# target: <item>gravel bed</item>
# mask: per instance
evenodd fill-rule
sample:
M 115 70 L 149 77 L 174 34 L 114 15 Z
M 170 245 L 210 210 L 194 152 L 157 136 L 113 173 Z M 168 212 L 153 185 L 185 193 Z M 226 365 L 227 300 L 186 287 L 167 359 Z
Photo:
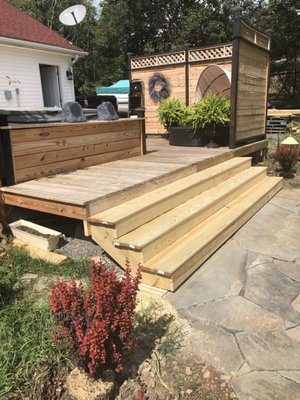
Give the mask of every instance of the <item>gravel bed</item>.
M 85 258 L 95 258 L 101 257 L 105 262 L 107 269 L 116 268 L 117 270 L 117 274 L 121 274 L 123 271 L 108 255 L 102 248 L 89 238 L 84 239 L 80 238 L 73 237 L 69 237 L 65 235 L 62 235 L 57 248 L 55 252 L 65 255 L 74 260 L 79 260 Z

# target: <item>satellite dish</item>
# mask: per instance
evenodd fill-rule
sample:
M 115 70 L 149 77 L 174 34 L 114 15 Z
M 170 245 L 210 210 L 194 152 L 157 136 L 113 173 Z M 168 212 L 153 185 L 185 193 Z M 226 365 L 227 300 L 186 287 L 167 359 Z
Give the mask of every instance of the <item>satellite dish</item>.
M 61 13 L 59 16 L 59 20 L 63 25 L 72 26 L 79 24 L 84 18 L 86 14 L 86 10 L 85 6 L 78 4 L 80 5 L 76 5 L 69 7 L 63 11 Z

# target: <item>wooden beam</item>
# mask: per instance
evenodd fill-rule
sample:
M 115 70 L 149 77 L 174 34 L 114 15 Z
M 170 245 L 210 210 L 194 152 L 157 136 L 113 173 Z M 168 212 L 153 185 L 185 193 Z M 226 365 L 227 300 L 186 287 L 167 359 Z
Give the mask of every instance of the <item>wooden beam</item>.
M 12 194 L 3 192 L 3 200 L 5 205 L 11 205 L 24 208 L 43 212 L 62 216 L 77 219 L 82 220 L 86 219 L 86 215 L 85 208 L 80 206 L 76 206 L 71 204 L 44 200 L 33 197 L 17 195 Z

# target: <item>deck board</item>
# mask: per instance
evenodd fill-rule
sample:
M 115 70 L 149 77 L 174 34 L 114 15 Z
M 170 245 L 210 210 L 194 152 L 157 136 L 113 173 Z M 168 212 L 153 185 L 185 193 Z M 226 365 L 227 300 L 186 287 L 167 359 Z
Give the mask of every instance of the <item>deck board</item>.
M 34 198 L 41 201 L 40 205 L 51 201 L 50 207 L 53 211 L 57 206 L 58 214 L 66 213 L 66 209 L 72 205 L 82 207 L 80 218 L 86 213 L 91 216 L 98 208 L 97 203 L 103 202 L 103 207 L 109 204 L 117 204 L 116 196 L 120 197 L 119 201 L 123 201 L 129 197 L 149 191 L 149 187 L 156 188 L 164 182 L 168 182 L 198 171 L 235 156 L 238 152 L 225 147 L 210 149 L 199 147 L 186 147 L 170 146 L 166 139 L 147 139 L 147 154 L 143 156 L 138 156 L 127 159 L 114 161 L 69 172 L 31 180 L 8 187 L 2 188 L 4 203 L 9 204 L 19 205 L 30 209 L 30 203 L 27 198 Z M 136 189 L 143 186 L 140 192 Z M 38 207 L 33 205 L 33 210 Z M 247 153 L 246 148 L 242 152 Z

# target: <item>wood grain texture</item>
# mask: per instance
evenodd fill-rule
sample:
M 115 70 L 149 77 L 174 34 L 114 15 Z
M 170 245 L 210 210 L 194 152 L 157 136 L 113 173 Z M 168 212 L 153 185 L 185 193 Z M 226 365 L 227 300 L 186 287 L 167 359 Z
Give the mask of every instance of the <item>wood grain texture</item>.
M 142 132 L 141 119 L 125 119 L 114 121 L 91 121 L 84 123 L 67 124 L 65 123 L 57 124 L 10 126 L 9 131 L 14 171 L 14 179 L 15 183 L 27 181 L 36 178 L 74 170 L 112 161 L 142 155 Z
M 55 214 L 69 216 L 73 218 L 84 219 L 136 197 L 144 194 L 197 172 L 213 166 L 237 156 L 244 156 L 263 149 L 267 147 L 267 141 L 261 141 L 232 150 L 225 147 L 214 149 L 170 146 L 166 139 L 147 139 L 148 155 L 140 156 L 114 161 L 77 170 L 46 177 L 42 177 L 1 189 L 5 198 L 5 203 Z
M 268 72 L 269 56 L 268 52 L 244 40 L 240 40 L 239 44 L 238 65 L 237 88 L 236 111 L 235 137 L 237 142 L 259 136 L 265 135 L 266 129 L 266 111 L 268 76 Z

